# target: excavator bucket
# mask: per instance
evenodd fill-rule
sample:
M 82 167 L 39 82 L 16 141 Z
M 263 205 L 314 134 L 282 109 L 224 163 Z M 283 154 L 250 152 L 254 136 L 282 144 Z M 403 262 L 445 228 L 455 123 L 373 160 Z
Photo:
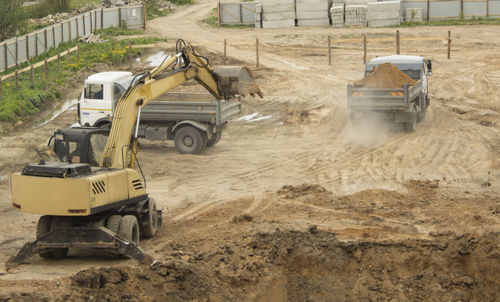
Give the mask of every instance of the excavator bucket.
M 218 86 L 220 94 L 225 98 L 236 95 L 244 96 L 248 94 L 252 96 L 259 95 L 262 99 L 263 93 L 257 85 L 250 70 L 246 67 L 236 66 L 223 66 L 216 69 L 214 73 L 218 81 Z

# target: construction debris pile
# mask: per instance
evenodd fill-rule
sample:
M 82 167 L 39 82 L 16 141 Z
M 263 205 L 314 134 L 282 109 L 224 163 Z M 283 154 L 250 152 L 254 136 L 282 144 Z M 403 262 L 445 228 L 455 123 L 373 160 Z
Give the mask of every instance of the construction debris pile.
M 44 26 L 53 24 L 65 21 L 72 17 L 95 9 L 115 7 L 128 6 L 142 5 L 144 1 L 140 0 L 133 0 L 129 1 L 121 0 L 102 0 L 100 4 L 96 4 L 92 2 L 86 3 L 85 5 L 70 12 L 66 12 L 53 14 L 50 14 L 45 17 L 38 19 L 30 19 L 29 22 L 34 25 L 39 26 Z M 168 11 L 174 9 L 175 5 L 171 2 L 166 0 L 155 0 L 153 4 L 156 10 L 161 11 Z
M 404 85 L 408 83 L 411 87 L 417 83 L 412 79 L 405 73 L 400 70 L 394 65 L 390 63 L 384 63 L 386 64 L 381 64 L 374 68 L 364 79 L 354 82 L 354 87 L 377 88 L 400 88 Z

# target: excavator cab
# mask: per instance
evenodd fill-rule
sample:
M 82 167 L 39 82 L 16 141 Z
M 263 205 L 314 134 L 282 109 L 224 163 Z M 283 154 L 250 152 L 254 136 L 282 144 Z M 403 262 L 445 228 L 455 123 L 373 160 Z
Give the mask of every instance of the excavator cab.
M 109 135 L 109 130 L 100 128 L 69 128 L 57 130 L 50 139 L 48 143 L 49 148 L 53 150 L 56 155 L 58 160 L 62 162 L 73 163 L 86 163 L 93 167 L 98 167 L 100 159 Z

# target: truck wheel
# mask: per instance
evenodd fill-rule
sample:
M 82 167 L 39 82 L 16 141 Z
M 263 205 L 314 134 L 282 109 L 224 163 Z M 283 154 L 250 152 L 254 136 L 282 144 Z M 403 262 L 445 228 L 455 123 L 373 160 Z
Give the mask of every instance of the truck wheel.
M 218 130 L 214 136 L 213 134 L 213 137 L 207 141 L 206 148 L 211 147 L 218 143 L 220 140 L 222 133 L 222 131 Z
M 136 217 L 133 215 L 127 215 L 122 218 L 119 229 L 119 236 L 123 237 L 125 239 L 130 242 L 132 242 L 138 246 L 139 244 L 139 239 L 140 235 L 139 230 L 139 226 Z
M 116 234 L 120 233 L 119 232 L 119 229 L 122 218 L 122 216 L 120 215 L 111 215 L 107 220 L 106 224 L 106 228 L 107 228 Z
M 43 216 L 41 216 L 38 221 L 36 233 L 36 238 L 37 240 L 45 235 L 50 232 L 51 221 L 52 217 L 47 215 Z M 44 251 L 40 251 L 38 254 L 43 258 L 48 259 L 52 258 L 52 253 L 50 252 Z
M 191 126 L 185 126 L 176 131 L 174 138 L 175 146 L 178 152 L 182 154 L 198 154 L 202 151 L 206 144 L 206 141 L 203 134 L 199 130 Z
M 403 125 L 406 132 L 412 132 L 416 131 L 417 118 L 417 114 L 414 112 L 412 112 L 411 115 L 411 121 L 409 122 L 405 122 Z
M 423 106 L 421 109 L 421 111 L 417 113 L 417 117 L 419 122 L 424 121 L 426 116 L 426 106 Z
M 150 238 L 154 236 L 158 228 L 158 216 L 156 204 L 154 199 L 150 198 L 148 202 L 148 215 L 146 223 L 144 228 L 144 232 L 143 232 L 145 237 Z

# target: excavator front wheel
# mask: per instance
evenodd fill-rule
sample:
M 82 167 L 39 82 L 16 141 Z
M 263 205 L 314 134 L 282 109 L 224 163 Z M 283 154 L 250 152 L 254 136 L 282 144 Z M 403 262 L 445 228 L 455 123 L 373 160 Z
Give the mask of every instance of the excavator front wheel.
M 125 215 L 122 219 L 120 224 L 119 231 L 118 235 L 119 235 L 128 241 L 133 243 L 137 246 L 139 246 L 140 232 L 139 225 L 137 219 L 134 215 Z

